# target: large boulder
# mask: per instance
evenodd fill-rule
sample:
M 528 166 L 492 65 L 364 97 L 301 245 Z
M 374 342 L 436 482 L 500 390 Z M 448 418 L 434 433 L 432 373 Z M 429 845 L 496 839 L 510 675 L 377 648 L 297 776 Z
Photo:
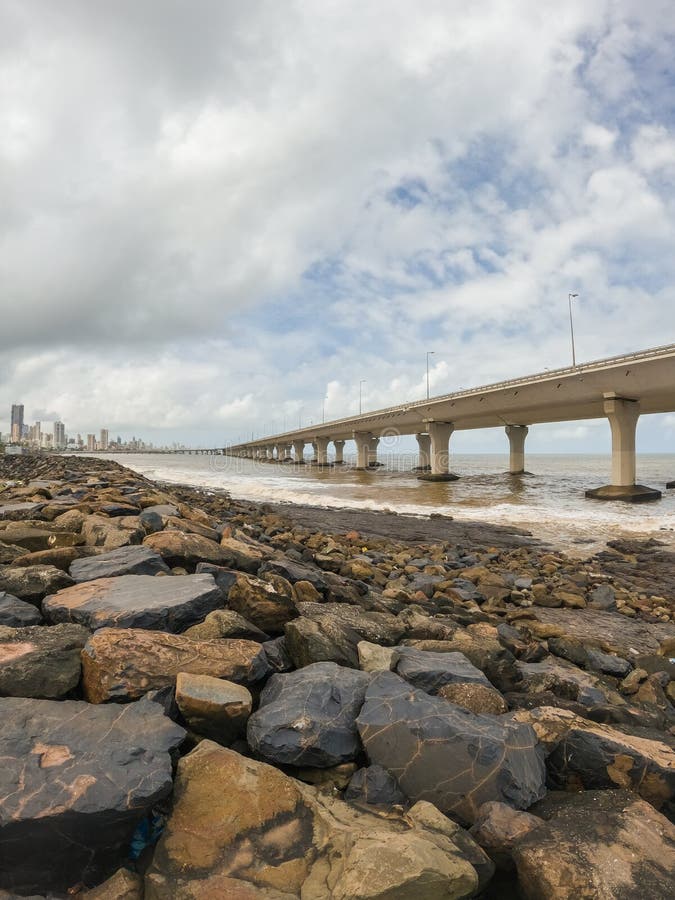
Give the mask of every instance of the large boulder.
M 5 696 L 56 699 L 65 697 L 79 685 L 81 673 L 81 651 L 90 635 L 85 628 L 74 624 L 64 624 L 49 628 L 37 625 L 18 628 L 0 627 L 0 695 Z
M 484 804 L 479 808 L 476 821 L 469 832 L 500 869 L 513 869 L 513 850 L 516 843 L 526 835 L 543 824 L 543 820 L 529 813 L 515 809 L 503 803 L 492 801 Z
M 396 663 L 394 671 L 414 686 L 430 694 L 436 694 L 444 685 L 463 683 L 479 684 L 487 688 L 493 688 L 482 671 L 473 666 L 463 654 L 457 652 L 441 653 L 434 653 L 410 647 L 401 647 L 396 650 Z
M 109 701 L 125 702 L 137 699 L 149 691 L 174 685 L 179 672 L 208 675 L 246 684 L 253 684 L 266 676 L 270 670 L 260 643 L 244 640 L 224 640 L 196 641 L 184 636 L 138 629 L 122 629 L 104 628 L 90 636 L 82 652 L 83 686 L 86 698 L 94 704 Z
M 449 640 L 438 641 L 428 640 L 406 640 L 405 643 L 418 649 L 434 652 L 462 652 L 472 664 L 481 670 L 495 687 L 502 692 L 515 690 L 522 679 L 514 655 L 500 643 L 497 628 L 483 623 L 469 625 L 465 630 L 459 628 Z
M 258 544 L 231 537 L 223 537 L 219 543 L 224 554 L 224 565 L 254 575 L 258 573 L 265 560 L 270 556 L 269 550 Z
M 277 584 L 246 574 L 239 574 L 227 594 L 227 603 L 229 607 L 250 621 L 264 632 L 275 634 L 283 632 L 285 624 L 298 615 L 297 610 L 291 596 L 289 584 L 285 583 L 289 590 L 286 594 L 282 588 L 283 584 L 280 578 Z
M 39 611 L 34 605 L 19 599 L 4 591 L 0 591 L 0 626 L 13 627 L 13 628 L 40 624 L 42 621 L 42 616 Z
M 542 751 L 532 728 L 482 715 L 476 715 L 412 687 L 395 673 L 376 674 L 367 690 L 365 702 L 357 719 L 358 730 L 370 762 L 381 765 L 397 778 L 402 789 L 411 800 L 429 800 L 445 813 L 473 823 L 479 805 L 491 799 L 504 802 L 523 810 L 545 795 L 545 769 Z
M 356 717 L 363 703 L 366 689 L 370 679 L 368 674 L 329 663 L 316 663 L 292 673 L 273 675 L 261 694 L 259 710 L 249 718 L 247 733 L 249 744 L 255 753 L 276 764 L 325 767 L 333 766 L 354 759 L 360 751 L 361 746 L 355 723 Z
M 78 882 L 94 885 L 121 864 L 136 823 L 171 792 L 172 783 L 171 750 L 181 743 L 185 731 L 165 717 L 159 705 L 146 701 L 122 707 L 115 705 L 97 707 L 81 702 L 0 698 L 0 758 L 0 887 L 24 894 L 39 891 L 64 891 Z
M 47 530 L 20 522 L 12 522 L 10 521 L 0 533 L 3 542 L 23 547 L 24 551 L 33 552 L 45 550 L 50 546 L 49 542 L 52 532 Z
M 205 562 L 221 565 L 227 564 L 228 557 L 219 544 L 214 541 L 199 535 L 186 533 L 176 530 L 156 532 L 144 538 L 143 544 L 159 553 L 170 566 L 178 566 L 187 568 L 193 571 L 198 563 Z
M 395 645 L 404 633 L 406 628 L 397 617 L 388 613 L 365 611 L 358 606 L 336 603 L 298 603 L 297 609 L 301 617 L 287 624 L 285 630 L 289 652 L 296 666 L 300 667 L 321 661 L 329 661 L 354 668 L 360 668 L 358 645 L 363 640 L 380 645 Z
M 408 817 L 385 819 L 357 810 L 291 778 L 272 767 L 245 757 L 205 740 L 178 764 L 174 807 L 145 879 L 145 900 L 232 898 L 239 900 L 290 900 L 302 896 L 303 900 L 404 900 L 415 897 L 427 900 L 459 900 L 473 895 L 479 887 L 478 873 L 456 841 L 457 827 L 434 810 L 435 818 L 424 809 L 410 811 Z
M 68 574 L 53 566 L 45 565 L 35 565 L 26 567 L 10 566 L 0 568 L 0 591 L 4 591 L 20 599 L 37 604 L 42 600 L 45 595 L 54 593 L 75 583 Z
M 596 900 L 667 900 L 673 896 L 673 874 L 675 870 L 675 827 L 652 807 L 628 790 L 600 790 L 566 795 L 547 812 L 548 820 L 516 842 L 513 851 L 520 887 L 526 900 L 579 900 L 585 898 Z
M 140 522 L 129 527 L 125 527 L 120 521 L 97 515 L 88 515 L 83 524 L 81 534 L 88 546 L 97 547 L 102 547 L 106 550 L 113 550 L 123 546 L 140 544 L 144 538 L 145 532 Z
M 221 594 L 210 575 L 194 575 L 179 577 L 156 577 L 148 575 L 123 575 L 118 577 L 104 578 L 84 582 L 45 598 L 42 605 L 44 616 L 51 622 L 77 622 L 94 630 L 101 627 L 138 628 L 178 632 L 203 619 L 210 612 L 218 608 L 222 602 Z
M 138 546 L 125 546 L 109 552 L 90 557 L 75 560 L 70 566 L 70 574 L 76 583 L 90 581 L 95 579 L 127 575 L 155 575 L 161 572 L 169 573 L 169 568 L 159 554 L 148 547 Z

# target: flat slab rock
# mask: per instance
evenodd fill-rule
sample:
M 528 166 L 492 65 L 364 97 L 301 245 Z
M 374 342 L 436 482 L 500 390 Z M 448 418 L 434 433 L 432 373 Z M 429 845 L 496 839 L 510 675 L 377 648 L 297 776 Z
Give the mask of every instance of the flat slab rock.
M 200 621 L 210 612 L 222 606 L 222 596 L 211 575 L 192 575 L 172 577 L 156 577 L 148 575 L 125 575 L 115 578 L 103 578 L 73 586 L 45 598 L 41 607 L 46 619 L 51 622 L 77 622 L 93 630 L 104 627 L 131 627 L 178 632 Z
M 267 676 L 270 669 L 260 643 L 241 639 L 193 640 L 185 636 L 139 629 L 122 629 L 104 628 L 90 636 L 82 652 L 83 686 L 85 696 L 92 704 L 109 701 L 126 702 L 137 699 L 152 690 L 173 686 L 179 672 L 208 675 L 246 684 L 253 684 Z
M 482 671 L 474 666 L 463 654 L 458 652 L 436 653 L 421 650 L 411 647 L 400 647 L 395 650 L 396 663 L 394 671 L 415 687 L 434 695 L 445 685 L 461 683 L 472 683 L 491 688 L 491 684 Z
M 89 636 L 87 629 L 75 624 L 63 624 L 52 627 L 30 626 L 20 628 L 0 627 L 0 696 L 26 697 L 52 699 L 64 698 L 79 685 L 81 674 L 81 651 Z
M 355 721 L 363 702 L 370 677 L 367 673 L 339 666 L 331 662 L 320 662 L 291 673 L 273 675 L 261 695 L 259 710 L 249 718 L 247 733 L 249 745 L 260 756 L 273 763 L 300 766 L 328 767 L 355 759 L 361 748 Z
M 647 803 L 627 790 L 602 790 L 563 795 L 557 808 L 543 812 L 534 807 L 537 814 L 549 819 L 516 843 L 513 852 L 520 883 L 528 900 L 576 900 L 589 897 L 595 900 L 669 900 L 673 895 L 673 874 L 675 870 L 675 827 Z M 548 806 L 548 798 L 541 805 Z
M 172 790 L 172 765 L 169 751 L 181 743 L 186 732 L 166 717 L 158 704 L 147 701 L 129 705 L 93 706 L 83 702 L 0 698 L 0 756 L 3 762 L 0 771 L 0 888 L 26 893 L 49 890 L 63 891 L 81 881 L 91 884 L 110 874 L 120 863 L 137 821 Z
M 112 551 L 91 557 L 75 560 L 70 566 L 69 573 L 76 583 L 86 582 L 100 578 L 127 575 L 155 575 L 159 573 L 169 573 L 170 571 L 160 554 L 148 547 L 142 546 L 125 546 Z
M 531 610 L 538 621 L 563 627 L 567 635 L 578 638 L 582 643 L 590 637 L 622 654 L 627 654 L 629 658 L 641 653 L 657 653 L 660 643 L 670 637 L 675 637 L 675 623 L 647 623 L 638 619 L 631 619 L 619 613 L 590 609 L 579 610 L 565 609 L 545 609 L 537 607 Z
M 369 762 L 383 766 L 395 777 L 404 793 L 412 800 L 428 800 L 444 813 L 472 823 L 481 804 L 493 800 L 507 803 L 516 808 L 525 809 L 545 794 L 545 778 L 544 753 L 531 726 L 523 727 L 488 716 L 475 714 L 412 687 L 395 673 L 385 672 L 375 676 L 366 692 L 365 702 L 357 719 L 357 725 Z

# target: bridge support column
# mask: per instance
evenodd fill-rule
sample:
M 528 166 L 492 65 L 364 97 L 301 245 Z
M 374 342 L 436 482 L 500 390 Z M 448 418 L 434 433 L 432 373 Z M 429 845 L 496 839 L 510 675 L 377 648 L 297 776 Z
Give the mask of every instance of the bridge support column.
M 437 422 L 428 422 L 428 429 L 430 440 L 430 454 L 431 472 L 427 474 L 422 474 L 417 477 L 421 480 L 436 481 L 455 481 L 459 477 L 449 471 L 449 442 L 455 426 L 451 423 Z
M 343 456 L 344 452 L 345 440 L 335 440 L 333 441 L 335 452 L 335 465 L 340 465 L 344 464 L 344 460 Z
M 527 426 L 517 425 L 507 425 L 505 429 L 509 441 L 510 449 L 510 463 L 509 470 L 510 474 L 523 474 L 525 471 L 525 440 L 529 430 Z
M 353 436 L 357 449 L 357 469 L 367 469 L 369 463 L 370 443 L 373 436 L 370 432 L 354 432 Z
M 429 433 L 417 433 L 415 436 L 417 441 L 419 450 L 417 471 L 425 472 L 430 470 L 431 467 L 430 462 L 431 457 L 430 453 L 431 441 Z
M 378 437 L 372 436 L 369 443 L 368 462 L 368 466 L 373 468 L 378 465 L 377 452 L 380 439 Z
M 586 491 L 586 497 L 607 500 L 622 500 L 630 502 L 644 502 L 659 499 L 662 495 L 660 491 L 636 483 L 636 458 L 635 437 L 640 411 L 639 401 L 619 397 L 614 394 L 607 394 L 604 401 L 604 410 L 610 422 L 612 441 L 612 484 Z
M 317 464 L 318 460 L 318 449 L 316 441 L 311 442 L 312 451 L 312 455 L 311 464 Z
M 316 449 L 316 461 L 318 465 L 324 467 L 329 465 L 328 460 L 328 445 L 331 438 L 323 437 L 316 437 L 314 445 Z
M 304 464 L 304 450 L 305 442 L 302 440 L 297 440 L 293 442 L 293 446 L 295 458 L 295 464 Z

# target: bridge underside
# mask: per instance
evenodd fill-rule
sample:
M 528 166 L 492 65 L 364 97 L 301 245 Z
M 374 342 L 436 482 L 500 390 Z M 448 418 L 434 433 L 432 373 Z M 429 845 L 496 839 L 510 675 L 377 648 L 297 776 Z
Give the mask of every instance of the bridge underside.
M 314 457 L 319 464 L 328 464 L 327 445 L 332 441 L 336 449 L 336 460 L 341 462 L 344 442 L 351 439 L 356 442 L 358 467 L 366 468 L 377 464 L 377 442 L 382 436 L 417 435 L 421 476 L 438 480 L 454 478 L 449 466 L 449 441 L 455 431 L 505 426 L 510 446 L 510 471 L 515 474 L 525 470 L 524 446 L 529 427 L 536 424 L 608 418 L 612 436 L 612 476 L 610 485 L 587 492 L 587 496 L 602 499 L 618 499 L 639 502 L 660 498 L 660 492 L 635 484 L 636 466 L 635 433 L 640 414 L 675 412 L 675 344 L 654 350 L 460 392 L 319 425 L 229 448 L 226 452 L 251 458 L 274 457 L 288 459 L 293 445 L 295 463 L 304 462 L 304 447 L 308 442 L 314 446 Z

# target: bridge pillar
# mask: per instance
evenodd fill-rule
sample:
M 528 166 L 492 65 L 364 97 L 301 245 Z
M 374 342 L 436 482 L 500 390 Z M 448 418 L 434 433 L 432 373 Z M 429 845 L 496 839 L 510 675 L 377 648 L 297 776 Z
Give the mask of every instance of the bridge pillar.
M 312 441 L 311 444 L 312 450 L 312 454 L 311 463 L 315 465 L 318 461 L 318 449 L 316 441 Z
M 509 440 L 510 450 L 510 465 L 509 470 L 510 474 L 523 474 L 525 471 L 525 440 L 529 430 L 527 426 L 517 425 L 507 425 L 505 429 L 506 434 Z
M 344 453 L 345 440 L 334 440 L 333 442 L 335 450 L 335 465 L 341 465 L 345 462 L 343 457 Z
M 635 435 L 640 412 L 640 401 L 619 397 L 615 394 L 605 394 L 604 409 L 610 423 L 612 442 L 612 484 L 586 491 L 586 497 L 608 500 L 622 500 L 630 502 L 643 502 L 659 499 L 662 495 L 660 491 L 636 483 L 636 458 Z
M 431 472 L 427 474 L 422 474 L 417 477 L 421 480 L 436 481 L 455 481 L 459 477 L 449 471 L 449 442 L 455 426 L 451 423 L 433 421 L 428 423 L 428 431 L 430 439 L 430 456 Z
M 418 433 L 415 435 L 418 445 L 419 451 L 417 471 L 430 471 L 430 451 L 431 441 L 429 433 Z
M 295 464 L 304 464 L 304 448 L 305 444 L 304 440 L 297 440 L 293 442 L 293 447 L 295 458 Z
M 317 437 L 313 446 L 316 448 L 316 461 L 319 466 L 328 466 L 328 456 L 327 451 L 330 438 L 326 437 Z
M 369 463 L 370 445 L 373 435 L 369 432 L 353 432 L 353 438 L 356 444 L 357 450 L 357 469 L 366 469 Z
M 381 438 L 372 436 L 369 443 L 368 464 L 369 467 L 376 467 L 378 463 L 377 456 L 377 452 L 380 439 Z

